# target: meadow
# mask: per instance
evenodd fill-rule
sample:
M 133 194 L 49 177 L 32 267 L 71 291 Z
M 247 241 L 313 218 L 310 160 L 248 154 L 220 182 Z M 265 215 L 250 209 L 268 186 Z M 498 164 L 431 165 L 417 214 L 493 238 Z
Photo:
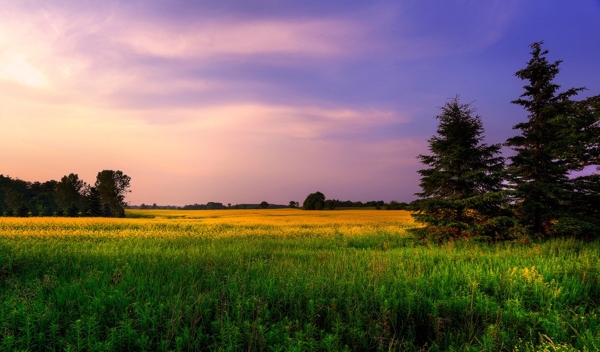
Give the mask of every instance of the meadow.
M 414 225 L 408 212 L 376 210 L 304 211 L 298 209 L 186 211 L 172 210 L 128 210 L 126 219 L 86 218 L 0 218 L 0 351 L 68 350 L 73 351 L 185 351 L 189 350 L 226 351 L 250 350 L 289 351 L 397 350 L 402 351 L 549 351 L 600 350 L 600 243 L 563 239 L 537 243 L 488 243 L 464 241 L 436 244 L 419 243 L 405 231 Z

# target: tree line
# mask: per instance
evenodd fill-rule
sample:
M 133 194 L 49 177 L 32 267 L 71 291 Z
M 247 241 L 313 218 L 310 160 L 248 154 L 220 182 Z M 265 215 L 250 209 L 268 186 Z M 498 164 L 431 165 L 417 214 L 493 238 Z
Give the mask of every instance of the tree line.
M 313 194 L 310 194 L 302 205 L 302 208 L 306 210 L 321 210 L 325 209 L 332 210 L 338 208 L 354 208 L 373 207 L 377 209 L 396 210 L 406 210 L 409 204 L 404 202 L 400 202 L 393 200 L 387 203 L 382 200 L 376 201 L 369 201 L 365 202 L 359 201 L 354 202 L 349 200 L 345 201 L 341 201 L 336 199 L 325 199 L 325 197 L 320 191 Z M 205 204 L 201 204 L 195 203 L 182 206 L 162 206 L 155 203 L 148 205 L 144 203 L 140 205 L 129 206 L 126 208 L 139 209 L 163 209 L 186 210 L 215 210 L 238 209 L 268 209 L 291 208 L 301 208 L 300 202 L 294 201 L 290 201 L 288 205 L 280 204 L 274 204 L 263 201 L 259 203 L 225 204 L 218 202 L 209 202 Z M 316 194 L 317 197 L 315 201 L 312 200 Z
M 408 208 L 409 204 L 404 202 L 400 202 L 393 200 L 386 204 L 383 200 L 375 201 L 370 201 L 364 202 L 360 201 L 354 202 L 349 200 L 345 201 L 341 201 L 336 199 L 327 199 L 323 193 L 319 192 L 315 192 L 308 195 L 304 201 L 302 207 L 305 210 L 325 210 L 323 209 L 333 210 L 337 208 L 352 208 L 375 207 L 376 209 L 397 210 L 403 210 Z M 299 203 L 297 202 L 291 201 L 289 207 L 299 207 Z
M 17 216 L 21 217 L 34 216 L 84 216 L 125 217 L 125 196 L 129 191 L 131 178 L 121 171 L 105 170 L 98 173 L 94 185 L 87 184 L 76 174 L 65 175 L 58 181 L 52 180 L 44 182 L 28 182 L 0 174 L 0 213 L 4 216 Z
M 515 76 L 525 81 L 524 91 L 519 98 L 511 102 L 524 108 L 528 114 L 527 120 L 512 127 L 520 133 L 508 139 L 503 145 L 512 149 L 512 155 L 507 158 L 501 156 L 501 144 L 488 145 L 484 143 L 484 130 L 481 118 L 470 105 L 461 103 L 458 96 L 445 104 L 436 118 L 439 122 L 436 135 L 429 139 L 429 154 L 417 156 L 427 168 L 419 171 L 421 192 L 416 194 L 419 198 L 411 204 L 415 220 L 425 226 L 412 231 L 422 238 L 447 239 L 478 237 L 496 240 L 534 237 L 539 238 L 570 236 L 589 239 L 600 234 L 600 175 L 585 168 L 600 165 L 600 94 L 578 101 L 572 99 L 586 88 L 572 88 L 559 92 L 560 86 L 554 82 L 561 60 L 550 63 L 546 57 L 548 51 L 542 49 L 543 41 L 530 44 L 531 58 L 525 68 L 516 72 Z

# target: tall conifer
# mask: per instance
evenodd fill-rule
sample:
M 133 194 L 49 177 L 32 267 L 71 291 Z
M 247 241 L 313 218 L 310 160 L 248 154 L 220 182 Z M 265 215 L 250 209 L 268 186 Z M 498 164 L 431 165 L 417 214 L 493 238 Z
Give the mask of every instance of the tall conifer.
M 532 57 L 525 68 L 516 72 L 516 76 L 528 82 L 524 87 L 525 91 L 513 104 L 522 105 L 528 112 L 528 120 L 512 127 L 521 131 L 520 135 L 508 139 L 506 145 L 511 147 L 517 153 L 509 158 L 511 163 L 508 169 L 509 178 L 514 194 L 515 213 L 520 222 L 535 235 L 543 237 L 552 233 L 553 224 L 568 211 L 568 199 L 573 196 L 568 175 L 572 168 L 569 158 L 565 158 L 565 133 L 569 129 L 560 120 L 568 115 L 574 104 L 570 98 L 585 88 L 571 88 L 561 93 L 557 93 L 560 86 L 553 81 L 559 70 L 560 60 L 550 64 L 546 58 L 547 50 L 542 50 L 543 41 L 530 44 Z
M 416 194 L 420 199 L 414 202 L 412 207 L 419 212 L 413 215 L 417 222 L 424 223 L 426 227 L 414 230 L 420 235 L 440 238 L 457 238 L 475 235 L 497 236 L 489 220 L 500 215 L 502 202 L 502 197 L 499 193 L 502 189 L 502 181 L 501 172 L 504 166 L 504 159 L 499 156 L 501 144 L 489 145 L 482 143 L 484 130 L 480 116 L 475 115 L 469 104 L 461 104 L 457 96 L 441 108 L 441 114 L 435 117 L 439 120 L 437 134 L 428 140 L 431 154 L 418 156 L 421 162 L 430 168 L 418 171 L 421 176 L 420 185 L 423 191 Z

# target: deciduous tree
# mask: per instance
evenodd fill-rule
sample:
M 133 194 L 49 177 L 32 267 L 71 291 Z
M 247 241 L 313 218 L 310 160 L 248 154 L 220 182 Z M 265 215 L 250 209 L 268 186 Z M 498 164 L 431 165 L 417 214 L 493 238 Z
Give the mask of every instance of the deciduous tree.
M 323 193 L 319 192 L 317 192 L 309 194 L 303 203 L 303 208 L 306 210 L 320 210 L 324 209 L 325 205 L 325 197 Z
M 111 170 L 104 170 L 98 173 L 95 185 L 100 195 L 103 206 L 103 212 L 106 216 L 110 211 L 110 216 L 119 217 L 124 217 L 125 215 L 124 208 L 126 204 L 124 200 L 127 193 L 129 193 L 130 182 L 131 178 L 119 170 L 115 171 Z
M 79 211 L 83 208 L 83 198 L 82 191 L 85 185 L 84 181 L 80 179 L 78 175 L 72 173 L 67 176 L 63 176 L 56 186 L 57 201 L 64 214 L 71 216 L 77 216 Z

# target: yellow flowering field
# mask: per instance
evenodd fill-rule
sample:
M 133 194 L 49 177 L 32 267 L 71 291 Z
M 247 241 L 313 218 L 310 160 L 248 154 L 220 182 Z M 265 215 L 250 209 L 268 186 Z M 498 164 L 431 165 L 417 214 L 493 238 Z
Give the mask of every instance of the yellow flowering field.
M 236 210 L 127 210 L 128 218 L 0 218 L 0 351 L 68 350 L 73 351 L 228 351 L 251 350 L 288 351 L 539 351 L 600 351 L 600 242 L 586 243 L 571 238 L 529 244 L 462 241 L 439 244 L 418 242 L 407 229 L 415 226 L 408 211 L 363 210 L 307 211 L 297 209 Z
M 26 218 L 0 217 L 0 236 L 96 236 L 121 237 L 166 237 L 197 236 L 202 237 L 263 236 L 287 238 L 299 237 L 327 237 L 342 233 L 346 236 L 356 236 L 383 231 L 400 235 L 404 234 L 406 229 L 415 225 L 408 211 L 386 211 L 364 210 L 338 211 L 305 211 L 297 209 L 225 210 L 147 210 L 129 209 L 126 218 L 74 218 L 52 217 Z

